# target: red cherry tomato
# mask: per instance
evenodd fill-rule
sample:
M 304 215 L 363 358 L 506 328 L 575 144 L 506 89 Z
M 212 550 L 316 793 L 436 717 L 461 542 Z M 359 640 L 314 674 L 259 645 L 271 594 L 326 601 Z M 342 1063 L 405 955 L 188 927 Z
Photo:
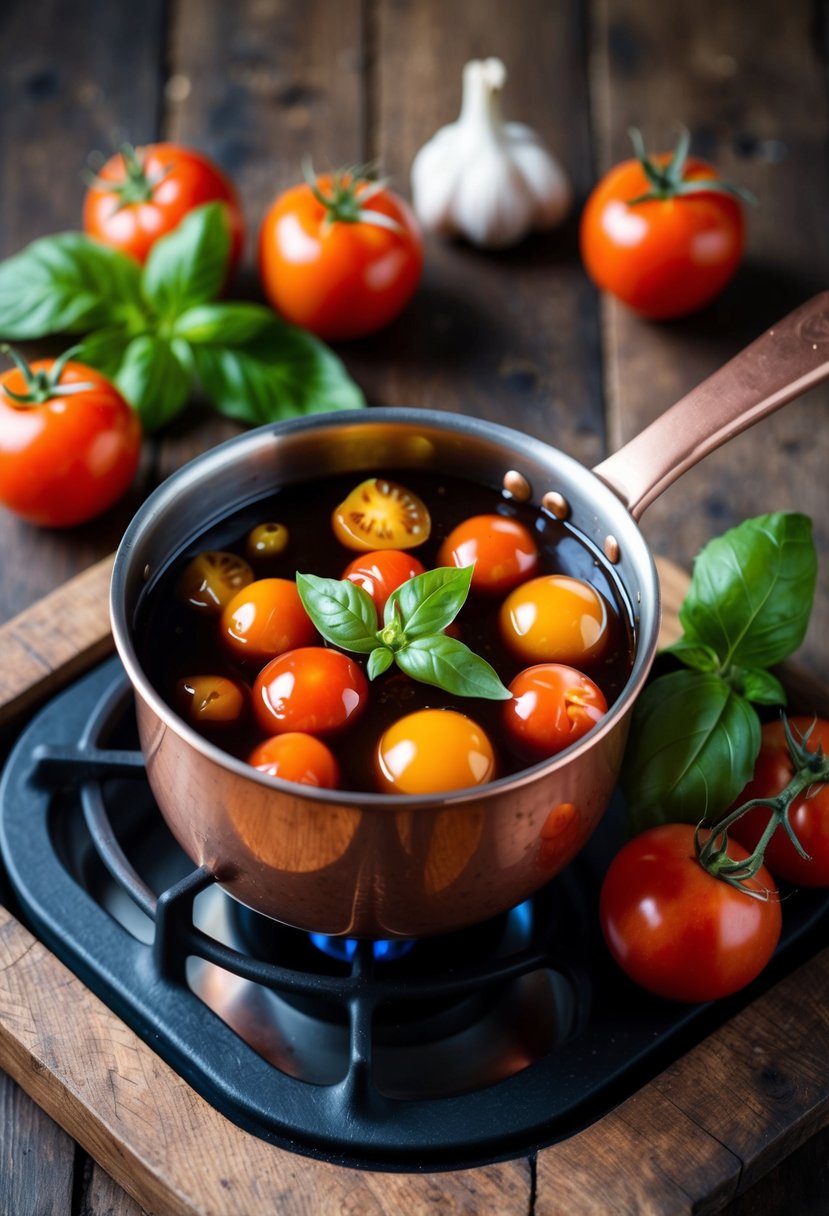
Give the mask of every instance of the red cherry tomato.
M 257 661 L 264 661 L 289 650 L 312 644 L 318 637 L 316 630 L 302 605 L 296 585 L 292 580 L 277 578 L 265 578 L 250 583 L 232 597 L 221 613 L 221 635 L 233 653 L 239 657 Z
M 510 590 L 534 575 L 538 565 L 538 551 L 536 543 L 528 529 L 519 521 L 506 516 L 492 514 L 472 517 L 464 521 L 452 530 L 441 545 L 437 559 L 437 566 L 474 566 L 471 585 L 473 590 L 486 593 L 499 594 Z
M 769 898 L 756 898 L 709 874 L 695 858 L 693 826 L 670 824 L 647 830 L 627 843 L 613 860 L 604 881 L 600 899 L 601 926 L 610 951 L 628 977 L 655 994 L 688 1003 L 714 1000 L 740 990 L 760 973 L 774 952 L 781 931 L 781 909 L 773 879 L 763 866 L 750 884 Z M 729 841 L 729 856 L 738 861 L 748 855 L 740 845 Z
M 248 758 L 248 762 L 260 771 L 283 780 L 330 789 L 337 788 L 340 782 L 339 766 L 332 752 L 323 742 L 312 735 L 300 732 L 290 732 L 270 737 L 256 747 Z
M 347 175 L 318 177 L 313 189 L 309 183 L 299 185 L 278 196 L 264 219 L 259 236 L 258 264 L 263 290 L 275 309 L 286 319 L 330 341 L 362 337 L 388 324 L 405 306 L 418 284 L 422 267 L 422 250 L 418 226 L 406 202 L 390 191 L 358 177 L 353 180 Z
M 141 446 L 141 425 L 138 417 L 108 380 L 96 371 L 79 363 L 47 359 L 0 374 L 0 503 L 29 522 L 50 527 L 68 527 L 93 518 L 112 506 L 128 488 L 137 470 Z M 10 394 L 32 398 L 26 403 L 17 403 Z M 72 391 L 79 385 L 88 386 L 81 391 Z
M 809 797 L 800 796 L 789 811 L 789 821 L 800 843 L 812 860 L 807 861 L 799 855 L 782 828 L 778 826 L 765 849 L 764 860 L 769 870 L 777 877 L 802 886 L 829 887 L 829 784 L 815 786 Z M 793 768 L 787 746 L 782 721 L 763 725 L 761 746 L 752 779 L 737 800 L 738 804 L 757 798 L 773 798 L 787 785 L 793 774 Z M 761 808 L 756 808 L 742 815 L 729 829 L 729 834 L 752 852 L 768 822 L 769 812 Z M 807 747 L 813 753 L 821 744 L 825 754 L 829 752 L 829 722 L 804 716 L 788 718 L 796 738 L 812 728 Z
M 212 161 L 194 150 L 171 143 L 158 143 L 135 149 L 127 148 L 108 160 L 85 196 L 83 211 L 83 227 L 89 235 L 132 256 L 141 263 L 145 261 L 155 241 L 173 231 L 187 214 L 198 206 L 215 201 L 225 202 L 231 241 L 229 270 L 239 262 L 244 242 L 244 221 L 236 192 L 230 181 Z
M 261 728 L 269 734 L 279 734 L 296 731 L 323 736 L 336 733 L 354 722 L 363 710 L 368 693 L 368 682 L 359 665 L 341 652 L 320 647 L 303 647 L 283 653 L 266 665 L 256 678 L 253 693 L 254 712 Z
M 516 658 L 529 663 L 558 662 L 583 667 L 602 657 L 609 643 L 609 613 L 605 600 L 590 584 L 582 580 L 563 575 L 544 575 L 521 584 L 507 596 L 500 609 L 499 624 L 503 639 Z
M 712 190 L 685 194 L 679 192 L 634 203 L 653 189 L 639 159 L 630 159 L 611 169 L 590 194 L 582 214 L 580 232 L 581 253 L 586 270 L 600 289 L 610 292 L 643 316 L 658 319 L 682 316 L 701 308 L 720 292 L 738 268 L 744 245 L 744 221 L 741 201 L 727 193 Z M 684 161 L 680 184 L 719 179 L 715 168 L 706 162 L 692 157 Z M 658 170 L 664 170 L 673 158 L 662 154 L 649 162 Z
M 533 666 L 520 672 L 509 685 L 513 700 L 504 703 L 502 720 L 507 733 L 524 753 L 536 759 L 548 758 L 574 743 L 590 730 L 607 713 L 607 701 L 598 686 L 584 674 L 571 667 L 552 663 Z
M 491 780 L 495 774 L 495 758 L 492 745 L 486 733 L 473 721 L 464 714 L 449 709 L 423 709 L 401 718 L 384 732 L 378 743 L 375 755 L 375 770 L 378 786 L 383 793 L 416 794 L 438 793 L 475 786 Z
M 367 592 L 373 598 L 380 621 L 387 600 L 394 590 L 410 579 L 425 572 L 425 567 L 418 559 L 401 550 L 382 550 L 367 553 L 354 559 L 343 572 L 341 578 L 347 579 Z

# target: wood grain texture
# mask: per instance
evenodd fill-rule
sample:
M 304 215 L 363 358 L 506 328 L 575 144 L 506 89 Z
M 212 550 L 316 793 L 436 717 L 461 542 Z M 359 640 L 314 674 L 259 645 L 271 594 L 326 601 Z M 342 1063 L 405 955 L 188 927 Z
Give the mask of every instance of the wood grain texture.
M 694 317 L 661 325 L 641 320 L 610 299 L 603 300 L 605 375 L 612 446 L 616 448 L 785 313 L 825 286 L 829 269 L 829 231 L 822 219 L 829 206 L 829 172 L 824 152 L 829 131 L 825 87 L 825 64 L 810 0 L 761 0 L 750 9 L 713 0 L 684 0 L 656 6 L 647 0 L 600 0 L 594 7 L 591 71 L 594 122 L 599 170 L 631 155 L 628 126 L 640 125 L 652 150 L 672 145 L 678 122 L 690 128 L 693 150 L 716 163 L 723 177 L 749 187 L 761 201 L 749 214 L 747 256 L 737 278 L 716 303 Z M 654 546 L 687 567 L 706 541 L 744 518 L 771 510 L 798 509 L 813 516 L 819 552 L 829 547 L 829 518 L 826 511 L 825 452 L 811 437 L 826 429 L 829 390 L 824 386 L 737 438 L 687 474 L 646 512 L 642 527 Z M 823 564 L 815 613 L 802 658 L 824 680 L 829 679 L 829 637 L 823 624 L 829 609 L 829 564 Z
M 63 1216 L 71 1210 L 75 1148 L 72 1138 L 55 1123 L 8 1077 L 0 1075 L 0 1211 L 6 1216 Z
M 163 82 L 164 30 L 164 0 L 142 0 L 141 4 L 101 4 L 94 0 L 76 0 L 70 5 L 57 0 L 42 0 L 35 8 L 24 0 L 5 0 L 0 7 L 0 259 L 9 256 L 34 239 L 52 232 L 79 228 L 84 188 L 82 174 L 90 152 L 111 153 L 124 138 L 139 142 L 154 137 Z M 5 571 L 14 570 L 14 577 L 0 578 L 0 623 L 112 550 L 145 491 L 149 465 L 145 464 L 131 493 L 101 519 L 64 532 L 35 528 L 0 510 L 0 547 Z M 28 356 L 55 354 L 70 344 L 60 339 L 20 346 Z

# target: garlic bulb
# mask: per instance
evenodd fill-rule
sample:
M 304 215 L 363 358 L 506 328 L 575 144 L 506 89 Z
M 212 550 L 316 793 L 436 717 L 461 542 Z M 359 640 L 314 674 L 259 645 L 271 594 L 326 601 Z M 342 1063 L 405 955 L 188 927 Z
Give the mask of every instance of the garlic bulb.
M 506 80 L 506 66 L 497 58 L 468 62 L 464 68 L 462 107 L 457 121 L 440 129 L 417 153 L 412 166 L 413 206 L 424 228 L 448 235 L 461 235 L 477 246 L 494 249 L 512 246 L 532 230 L 546 230 L 563 221 L 573 200 L 570 183 L 560 166 L 530 126 L 502 121 L 500 95 Z

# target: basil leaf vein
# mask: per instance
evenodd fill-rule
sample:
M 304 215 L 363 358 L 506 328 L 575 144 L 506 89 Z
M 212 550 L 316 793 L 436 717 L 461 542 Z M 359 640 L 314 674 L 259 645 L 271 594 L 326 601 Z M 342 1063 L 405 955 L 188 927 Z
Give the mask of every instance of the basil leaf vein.
M 369 654 L 380 646 L 376 635 L 378 626 L 376 609 L 373 601 L 367 592 L 349 580 L 338 580 L 297 573 L 296 579 L 297 589 L 306 612 L 321 635 L 329 642 L 352 652 Z
M 462 696 L 496 700 L 510 699 L 512 695 L 504 685 L 491 665 L 458 640 L 442 635 L 416 639 L 395 654 L 395 660 L 399 668 L 412 678 Z
M 427 571 L 410 579 L 394 591 L 386 602 L 384 613 L 384 624 L 391 624 L 398 608 L 402 629 L 409 640 L 436 635 L 453 621 L 466 600 L 471 583 L 473 566 L 460 568 L 442 567 Z

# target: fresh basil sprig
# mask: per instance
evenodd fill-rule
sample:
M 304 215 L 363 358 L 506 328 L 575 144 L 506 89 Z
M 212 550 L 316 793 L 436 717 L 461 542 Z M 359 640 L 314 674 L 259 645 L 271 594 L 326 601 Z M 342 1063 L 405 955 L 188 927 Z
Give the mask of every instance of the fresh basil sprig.
M 147 432 L 169 423 L 184 407 L 196 382 L 218 411 L 241 422 L 255 425 L 307 413 L 364 406 L 364 397 L 334 353 L 312 335 L 282 322 L 271 309 L 255 303 L 217 301 L 227 275 L 230 239 L 224 207 L 219 203 L 209 203 L 190 212 L 173 232 L 155 242 L 143 270 L 133 259 L 80 233 L 65 233 L 39 239 L 0 265 L 0 338 L 31 340 L 55 333 L 85 334 L 77 358 L 111 378 L 138 413 Z
M 808 624 L 817 576 L 817 564 L 810 518 L 796 513 L 775 513 L 750 519 L 707 544 L 695 561 L 691 585 L 678 615 L 685 635 L 667 650 L 684 668 L 653 679 L 636 702 L 621 781 L 629 803 L 631 827 L 635 832 L 662 822 L 695 822 L 721 814 L 734 801 L 751 777 L 760 745 L 760 722 L 753 704 L 785 704 L 785 693 L 779 680 L 768 669 L 795 651 L 802 643 Z
M 364 589 L 347 580 L 336 580 L 298 573 L 295 580 L 305 610 L 324 639 L 345 650 L 368 655 L 367 673 L 373 681 L 394 663 L 411 678 L 461 696 L 498 700 L 508 699 L 512 696 L 489 663 L 461 642 L 441 632 L 452 623 L 468 595 L 472 573 L 471 567 L 433 569 L 409 579 L 392 593 L 385 605 L 381 628 L 373 599 Z

